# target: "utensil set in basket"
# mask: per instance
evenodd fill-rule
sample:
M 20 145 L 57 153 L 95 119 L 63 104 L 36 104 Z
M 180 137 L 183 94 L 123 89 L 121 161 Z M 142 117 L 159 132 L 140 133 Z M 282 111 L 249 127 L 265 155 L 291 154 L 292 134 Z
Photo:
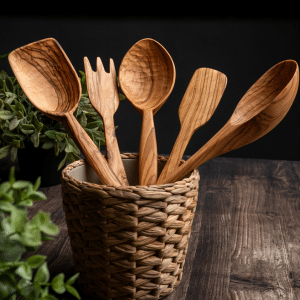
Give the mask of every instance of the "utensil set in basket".
M 293 60 L 285 60 L 272 67 L 255 82 L 241 99 L 227 123 L 199 150 L 184 162 L 180 163 L 187 145 L 194 132 L 210 119 L 219 103 L 227 83 L 227 77 L 222 73 L 209 68 L 200 68 L 195 71 L 179 107 L 180 131 L 171 153 L 159 177 L 157 173 L 157 144 L 153 117 L 170 95 L 174 86 L 176 74 L 173 60 L 165 48 L 155 40 L 148 38 L 139 41 L 130 48 L 122 60 L 119 71 L 120 86 L 127 99 L 142 116 L 142 123 L 139 154 L 139 185 L 151 185 L 175 182 L 205 162 L 217 156 L 248 144 L 262 137 L 275 127 L 284 117 L 290 108 L 297 94 L 299 82 L 299 70 L 297 62 Z M 9 62 L 22 89 L 34 106 L 47 116 L 63 123 L 68 132 L 104 185 L 123 186 L 129 185 L 117 142 L 113 117 L 119 105 L 119 95 L 117 87 L 117 76 L 113 60 L 111 58 L 109 74 L 105 71 L 101 60 L 97 57 L 97 67 L 95 73 L 92 69 L 88 58 L 84 58 L 87 86 L 90 102 L 103 119 L 106 145 L 106 156 L 105 158 L 73 115 L 81 98 L 81 84 L 74 68 L 59 43 L 54 38 L 47 38 L 19 48 L 10 53 Z

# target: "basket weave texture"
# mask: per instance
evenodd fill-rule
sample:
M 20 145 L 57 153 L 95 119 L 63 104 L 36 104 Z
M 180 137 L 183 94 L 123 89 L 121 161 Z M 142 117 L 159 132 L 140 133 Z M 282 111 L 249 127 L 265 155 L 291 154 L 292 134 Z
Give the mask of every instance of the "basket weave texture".
M 177 287 L 181 280 L 193 220 L 198 198 L 198 191 L 200 176 L 197 168 L 188 177 L 174 183 L 161 185 L 117 187 L 96 184 L 77 180 L 68 174 L 72 169 L 85 164 L 85 160 L 79 160 L 68 165 L 62 172 L 62 192 L 63 204 L 76 272 L 80 272 L 79 283 L 84 292 L 93 297 L 110 300 L 127 300 L 131 299 L 142 300 L 151 300 L 160 299 L 168 295 Z M 123 159 L 138 158 L 138 154 L 122 154 Z M 158 156 L 158 161 L 166 161 L 168 157 Z

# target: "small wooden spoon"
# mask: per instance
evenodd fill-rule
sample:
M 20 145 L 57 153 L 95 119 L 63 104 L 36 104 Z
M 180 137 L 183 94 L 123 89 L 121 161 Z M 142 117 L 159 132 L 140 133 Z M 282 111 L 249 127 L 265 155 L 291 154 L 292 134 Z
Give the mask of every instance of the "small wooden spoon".
M 164 179 L 166 177 L 176 170 L 179 165 L 188 143 L 195 131 L 208 122 L 218 106 L 227 84 L 227 77 L 222 73 L 212 69 L 206 68 L 199 68 L 194 74 L 184 95 L 179 108 L 179 116 L 181 124 L 181 129 L 175 143 L 169 158 L 166 163 L 158 179 L 157 184 L 160 184 Z
M 187 174 L 205 162 L 217 156 L 236 149 L 253 142 L 266 134 L 279 124 L 290 108 L 297 94 L 299 82 L 299 68 L 297 62 L 293 60 L 287 60 L 277 64 L 270 69 L 255 82 L 239 102 L 233 114 L 227 123 L 199 150 L 185 162 L 173 173 L 164 179 L 161 183 L 167 183 L 174 182 L 181 179 Z
M 164 47 L 156 41 L 152 39 L 147 38 L 139 41 L 131 47 L 122 60 L 119 71 L 119 78 L 120 86 L 124 94 L 131 103 L 143 117 L 140 143 L 139 154 L 139 175 L 140 185 L 145 185 L 156 184 L 157 178 L 157 144 L 153 116 L 160 108 L 164 103 L 170 94 L 174 86 L 175 80 L 175 67 L 172 58 Z
M 105 137 L 106 151 L 106 158 L 111 168 L 118 178 L 122 185 L 127 186 L 129 185 L 123 163 L 121 157 L 115 132 L 115 128 L 113 116 L 119 105 L 119 95 L 117 85 L 117 79 L 115 67 L 113 60 L 110 58 L 110 71 L 108 74 L 105 70 L 101 60 L 98 56 L 97 61 L 97 70 L 95 73 L 92 69 L 89 61 L 87 57 L 84 57 L 84 63 L 86 75 L 87 88 L 90 101 L 95 110 L 100 114 L 103 120 Z
M 64 51 L 56 40 L 52 38 L 48 38 L 27 45 L 19 48 L 10 53 L 8 58 L 12 69 L 22 89 L 28 98 L 35 107 L 47 116 L 63 123 L 71 137 L 85 156 L 87 160 L 99 177 L 102 183 L 108 185 L 121 186 L 120 182 L 110 168 L 106 160 L 92 140 L 74 116 L 73 114 L 77 107 L 81 97 L 81 84 L 75 70 Z

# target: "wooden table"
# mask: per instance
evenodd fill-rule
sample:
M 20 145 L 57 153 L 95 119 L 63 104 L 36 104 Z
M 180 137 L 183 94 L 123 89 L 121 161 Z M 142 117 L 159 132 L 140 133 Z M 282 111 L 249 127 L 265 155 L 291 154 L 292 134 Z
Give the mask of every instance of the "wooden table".
M 249 300 L 300 299 L 300 162 L 288 161 L 276 161 L 252 159 L 239 159 L 219 157 L 211 160 L 199 168 L 201 178 L 199 192 L 199 199 L 190 239 L 187 258 L 181 283 L 165 300 Z M 67 279 L 75 273 L 64 214 L 62 207 L 61 188 L 60 185 L 40 189 L 49 198 L 45 201 L 37 202 L 30 210 L 30 216 L 35 215 L 38 210 L 51 212 L 53 222 L 58 225 L 61 231 L 54 241 L 46 242 L 39 248 L 38 253 L 48 256 L 48 265 L 52 276 L 64 272 Z M 71 294 L 59 295 L 59 299 L 75 299 Z M 82 299 L 91 299 L 80 291 Z M 78 284 L 73 285 L 79 290 Z

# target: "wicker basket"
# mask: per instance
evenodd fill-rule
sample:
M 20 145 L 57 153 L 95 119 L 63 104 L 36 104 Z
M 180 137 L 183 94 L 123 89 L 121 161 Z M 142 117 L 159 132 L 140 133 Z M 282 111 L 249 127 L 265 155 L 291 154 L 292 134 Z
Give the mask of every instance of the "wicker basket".
M 97 298 L 111 300 L 123 299 L 150 300 L 163 298 L 172 292 L 181 281 L 191 228 L 198 198 L 198 189 L 200 177 L 198 170 L 195 170 L 182 180 L 171 184 L 144 186 L 138 186 L 138 154 L 121 154 L 131 187 L 117 187 L 102 185 L 91 167 L 83 159 L 68 165 L 62 172 L 62 189 L 63 205 L 76 271 L 81 273 L 78 281 L 83 291 L 90 296 Z M 168 157 L 158 156 L 158 171 L 160 172 Z

